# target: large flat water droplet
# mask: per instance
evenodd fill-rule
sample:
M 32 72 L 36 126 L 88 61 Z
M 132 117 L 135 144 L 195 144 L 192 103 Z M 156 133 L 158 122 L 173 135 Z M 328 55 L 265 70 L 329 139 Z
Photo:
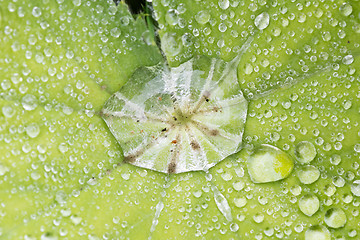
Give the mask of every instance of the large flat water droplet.
M 102 112 L 102 116 L 122 148 L 125 156 L 125 161 L 134 165 L 167 173 L 175 173 L 208 169 L 228 156 L 238 151 L 241 143 L 247 111 L 247 103 L 240 89 L 237 79 L 236 68 L 238 60 L 236 59 L 230 62 L 204 57 L 197 57 L 175 68 L 168 69 L 166 66 L 160 65 L 152 67 L 146 67 L 138 69 L 127 83 L 107 101 Z
M 257 28 L 261 30 L 262 30 L 268 27 L 270 19 L 269 14 L 266 12 L 264 12 L 260 14 L 255 18 L 254 23 Z
M 293 171 L 294 163 L 290 156 L 281 150 L 273 146 L 269 145 L 262 145 L 255 150 L 249 157 L 247 161 L 248 171 L 251 178 L 253 182 L 257 183 L 261 183 L 277 181 L 286 178 Z

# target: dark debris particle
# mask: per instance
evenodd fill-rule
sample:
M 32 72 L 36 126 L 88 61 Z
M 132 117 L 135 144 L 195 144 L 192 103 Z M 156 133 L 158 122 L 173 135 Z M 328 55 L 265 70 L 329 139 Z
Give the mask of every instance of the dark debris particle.
M 167 170 L 169 174 L 175 173 L 176 167 L 176 163 L 171 162 L 170 164 L 169 162 L 168 169 L 169 170 Z
M 190 146 L 191 144 L 192 149 L 197 150 L 201 149 L 200 148 L 200 147 L 199 143 L 195 141 L 191 141 Z
M 132 163 L 135 162 L 136 158 L 134 155 L 129 155 L 124 157 L 124 162 L 128 163 Z
M 164 128 L 160 131 L 164 132 L 167 131 L 167 128 Z

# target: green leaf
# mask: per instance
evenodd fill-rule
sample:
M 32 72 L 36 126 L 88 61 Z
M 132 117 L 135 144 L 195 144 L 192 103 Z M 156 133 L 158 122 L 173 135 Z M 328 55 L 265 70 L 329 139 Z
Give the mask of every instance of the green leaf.
M 166 59 L 160 54 L 142 17 L 133 18 L 122 1 L 117 7 L 112 1 L 57 0 L 31 1 L 16 1 L 0 0 L 0 154 L 0 239 L 218 239 L 312 239 L 319 238 L 356 239 L 359 233 L 358 216 L 359 197 L 360 125 L 359 121 L 360 101 L 359 51 L 360 47 L 360 1 L 244 1 L 216 0 L 203 1 L 185 0 L 153 0 L 154 18 L 158 21 L 161 47 Z M 241 151 L 228 157 L 206 172 L 200 171 L 169 175 L 124 163 L 122 149 L 102 119 L 100 112 L 106 101 L 128 81 L 138 67 L 167 63 L 173 68 L 198 55 L 229 61 L 238 56 L 237 78 L 242 92 L 249 103 Z M 296 163 L 288 178 L 268 183 L 253 183 L 248 172 L 248 161 L 257 148 L 265 143 L 280 149 Z M 305 141 L 315 146 L 315 159 L 307 163 L 299 159 L 304 152 L 298 151 Z M 300 175 L 307 169 L 318 169 L 320 177 L 312 183 Z M 317 197 L 320 207 L 307 210 L 305 202 L 313 203 Z

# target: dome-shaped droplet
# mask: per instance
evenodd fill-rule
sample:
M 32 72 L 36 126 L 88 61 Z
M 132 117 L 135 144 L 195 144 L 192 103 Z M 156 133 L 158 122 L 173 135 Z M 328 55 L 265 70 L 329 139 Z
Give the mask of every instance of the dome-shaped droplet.
M 306 215 L 308 216 L 312 216 L 314 214 L 318 211 L 320 206 L 320 202 L 317 196 L 312 194 L 308 194 L 301 197 L 301 199 L 299 201 L 299 207 L 301 211 L 302 212 Z
M 359 196 L 360 198 L 360 180 L 355 180 L 351 185 L 351 191 L 355 196 Z
M 297 159 L 297 161 L 303 164 L 307 164 L 311 162 L 315 157 L 317 153 L 315 146 L 311 143 L 307 141 L 302 141 L 297 144 L 295 148 L 295 155 Z
M 352 13 L 353 9 L 351 4 L 349 3 L 343 3 L 345 4 L 341 5 L 339 9 L 342 15 L 343 14 L 344 16 L 348 16 Z
M 325 227 L 321 225 L 315 225 L 308 228 L 305 233 L 305 240 L 331 240 L 331 235 L 328 229 Z
M 15 112 L 15 109 L 11 106 L 7 105 L 2 107 L 2 111 L 5 117 L 8 118 L 12 118 L 10 117 L 14 116 Z
M 320 171 L 316 167 L 312 166 L 303 166 L 298 172 L 298 177 L 301 183 L 305 184 L 309 184 L 313 183 L 318 179 L 320 175 Z
M 27 135 L 31 138 L 34 138 L 38 136 L 40 132 L 40 128 L 37 123 L 32 123 L 26 126 L 26 131 Z
M 262 145 L 253 151 L 247 160 L 248 171 L 251 178 L 253 182 L 257 183 L 261 183 L 277 181 L 286 178 L 290 174 L 294 167 L 294 163 L 291 157 L 281 150 L 273 146 L 269 145 Z
M 169 33 L 165 33 L 162 38 L 162 40 L 161 45 L 164 52 L 168 55 L 173 57 L 179 54 L 182 49 L 182 47 L 181 40 L 177 39 L 175 34 Z
M 332 228 L 338 228 L 342 227 L 346 224 L 347 218 L 345 213 L 342 209 L 338 208 L 329 208 L 325 214 L 324 220 L 326 224 L 327 225 Z
M 268 13 L 266 12 L 264 12 L 260 14 L 255 18 L 254 23 L 257 28 L 261 30 L 262 30 L 268 27 L 270 18 Z
M 342 62 L 347 65 L 351 64 L 352 62 L 353 64 L 354 58 L 352 55 L 347 55 L 343 58 Z
M 200 24 L 203 25 L 210 21 L 210 15 L 208 11 L 204 10 L 201 10 L 203 11 L 199 11 L 195 16 L 195 20 Z
M 25 95 L 22 99 L 21 103 L 24 109 L 29 111 L 34 110 L 37 106 L 38 104 L 37 99 L 34 95 L 30 94 L 26 94 L 28 95 Z

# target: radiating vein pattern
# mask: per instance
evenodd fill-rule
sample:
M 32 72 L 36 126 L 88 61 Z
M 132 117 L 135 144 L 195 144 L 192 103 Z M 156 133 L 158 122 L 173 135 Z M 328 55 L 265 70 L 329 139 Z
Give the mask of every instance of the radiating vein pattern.
M 138 69 L 124 86 L 107 101 L 101 113 L 104 120 L 122 148 L 124 155 L 124 161 L 134 165 L 166 173 L 176 173 L 208 169 L 228 156 L 238 151 L 241 147 L 242 138 L 247 111 L 247 103 L 238 85 L 236 69 L 238 58 L 228 62 L 218 59 L 203 57 L 197 57 L 174 68 L 169 68 L 163 64 L 151 67 L 145 67 Z

